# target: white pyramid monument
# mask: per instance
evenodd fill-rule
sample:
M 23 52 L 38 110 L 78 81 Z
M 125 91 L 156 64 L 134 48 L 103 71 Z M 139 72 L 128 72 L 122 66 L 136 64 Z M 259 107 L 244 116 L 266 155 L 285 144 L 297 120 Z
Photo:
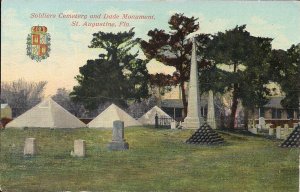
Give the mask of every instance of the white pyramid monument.
M 85 127 L 87 126 L 76 117 L 70 113 L 65 109 L 50 98 L 47 98 L 38 104 L 34 107 L 24 113 L 6 125 L 6 128 L 16 128 L 33 127 L 38 128 L 36 127 L 43 128 L 76 128 Z
M 124 121 L 124 127 L 133 126 L 141 126 L 142 124 L 140 123 L 124 111 L 114 104 L 112 104 L 107 108 L 90 122 L 88 125 L 89 128 L 112 128 L 113 126 L 113 121 L 119 120 Z
M 158 117 L 172 118 L 160 108 L 157 106 L 155 106 L 147 112 L 141 117 L 137 120 L 144 125 L 155 125 L 155 116 L 157 113 Z

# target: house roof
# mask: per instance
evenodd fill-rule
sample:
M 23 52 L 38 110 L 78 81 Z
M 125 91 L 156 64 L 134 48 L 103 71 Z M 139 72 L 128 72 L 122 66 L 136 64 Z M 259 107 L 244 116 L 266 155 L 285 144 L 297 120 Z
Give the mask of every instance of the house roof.
M 8 106 L 10 105 L 7 104 L 1 104 L 1 109 L 3 109 L 7 107 Z
M 163 108 L 183 108 L 183 103 L 181 99 L 166 99 L 161 101 L 161 105 L 159 105 Z M 202 107 L 206 106 L 208 102 L 207 103 L 207 99 L 202 99 L 201 97 L 200 104 Z
M 281 104 L 281 100 L 285 97 L 274 97 L 270 98 L 269 102 L 265 105 L 263 106 L 266 108 L 277 108 L 282 109 L 283 107 Z

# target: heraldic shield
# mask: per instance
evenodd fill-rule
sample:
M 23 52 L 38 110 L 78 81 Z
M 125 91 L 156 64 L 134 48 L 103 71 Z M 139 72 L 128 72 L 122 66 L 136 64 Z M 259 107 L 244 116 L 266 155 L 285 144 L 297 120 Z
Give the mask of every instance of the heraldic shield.
M 50 35 L 51 34 L 47 33 L 47 27 L 43 26 L 33 26 L 31 29 L 31 34 L 28 34 L 27 41 L 27 55 L 33 60 L 35 60 L 39 62 L 43 59 L 47 59 L 45 58 L 49 57 L 50 47 Z

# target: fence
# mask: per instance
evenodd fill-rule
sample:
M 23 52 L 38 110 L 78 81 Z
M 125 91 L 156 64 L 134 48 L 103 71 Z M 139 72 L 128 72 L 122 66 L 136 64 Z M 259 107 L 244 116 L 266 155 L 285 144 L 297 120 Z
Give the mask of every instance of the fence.
M 164 116 L 160 116 L 160 117 L 157 115 L 155 115 L 155 128 L 170 128 L 171 124 L 171 122 L 172 122 L 175 120 L 172 118 Z
M 231 118 L 230 116 L 226 116 L 222 114 L 216 114 L 215 120 L 216 124 L 216 128 L 217 127 L 220 129 L 227 129 L 231 128 L 238 129 L 245 129 L 245 122 L 244 117 L 236 117 L 234 121 L 234 127 L 230 127 Z M 204 117 L 204 119 L 206 122 L 210 122 L 210 120 L 206 117 Z
M 298 119 L 264 119 L 265 123 L 267 124 L 271 124 L 270 128 L 275 128 L 279 126 L 282 127 L 284 127 L 285 124 L 288 124 L 289 127 L 294 127 L 294 124 L 296 124 L 300 122 L 300 120 Z M 254 120 L 255 124 L 259 124 L 259 120 L 257 119 Z M 250 124 L 253 123 L 253 119 L 249 119 L 249 122 Z

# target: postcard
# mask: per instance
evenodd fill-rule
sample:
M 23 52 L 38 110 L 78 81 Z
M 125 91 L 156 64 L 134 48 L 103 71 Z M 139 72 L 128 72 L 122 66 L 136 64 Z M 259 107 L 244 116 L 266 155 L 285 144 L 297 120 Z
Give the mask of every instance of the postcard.
M 300 101 L 300 1 L 198 1 L 178 0 L 146 1 L 116 0 L 112 1 L 96 0 L 50 0 L 2 0 L 1 5 L 1 111 L 0 144 L 0 192 L 23 191 L 187 191 L 211 192 L 230 191 L 277 191 L 288 192 L 299 191 Z

